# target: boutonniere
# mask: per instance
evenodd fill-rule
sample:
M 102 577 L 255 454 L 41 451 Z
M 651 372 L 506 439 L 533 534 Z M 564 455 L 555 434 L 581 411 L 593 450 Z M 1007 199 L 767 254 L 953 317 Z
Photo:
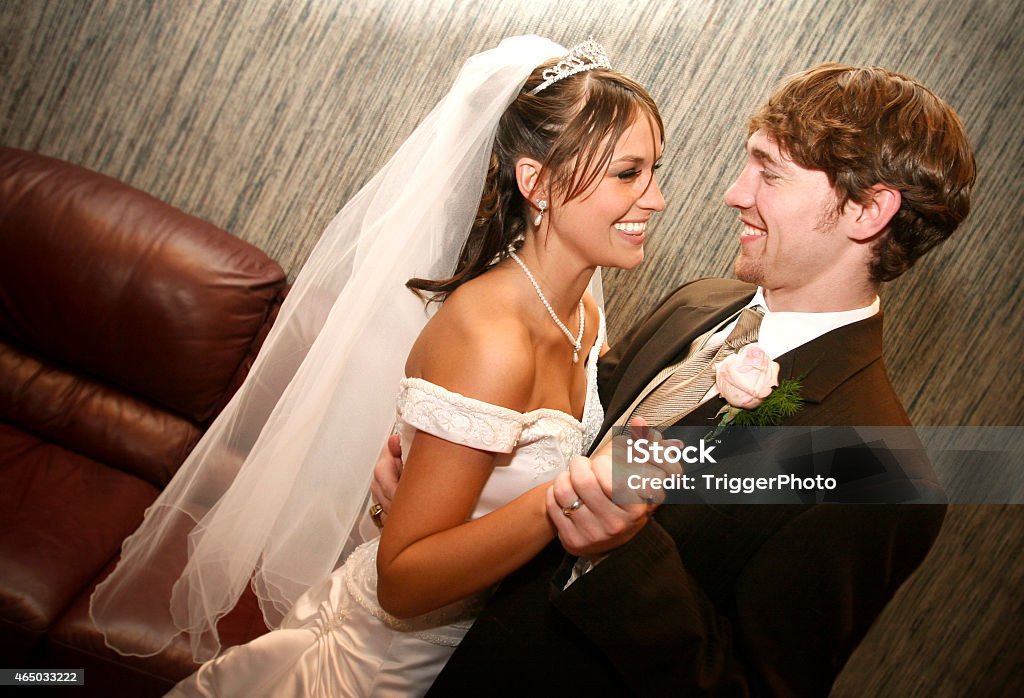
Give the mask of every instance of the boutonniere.
M 727 404 L 717 413 L 719 427 L 734 426 L 777 426 L 785 419 L 794 415 L 801 409 L 804 403 L 802 396 L 802 382 L 796 379 L 784 379 L 756 408 L 746 409 Z
M 716 368 L 716 384 L 721 395 L 727 402 L 717 414 L 718 423 L 711 437 L 716 436 L 729 426 L 776 426 L 799 411 L 804 403 L 801 393 L 802 384 L 800 379 L 778 379 L 779 364 L 771 360 L 765 352 L 755 344 L 750 344 L 721 362 Z

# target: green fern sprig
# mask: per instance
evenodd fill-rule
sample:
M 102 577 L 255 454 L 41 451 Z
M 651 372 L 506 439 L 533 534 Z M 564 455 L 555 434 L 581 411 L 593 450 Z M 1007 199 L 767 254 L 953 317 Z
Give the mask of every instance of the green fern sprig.
M 804 401 L 801 394 L 803 384 L 798 380 L 785 378 L 759 406 L 752 410 L 739 410 L 732 418 L 729 423 L 737 426 L 753 426 L 758 427 L 778 425 L 785 419 L 794 415 L 802 408 Z
M 721 418 L 712 434 L 708 438 L 713 438 L 730 426 L 762 427 L 779 425 L 783 420 L 796 414 L 802 407 L 804 403 L 802 396 L 802 382 L 798 379 L 784 379 L 759 406 L 751 410 L 740 409 L 727 404 L 717 413 Z

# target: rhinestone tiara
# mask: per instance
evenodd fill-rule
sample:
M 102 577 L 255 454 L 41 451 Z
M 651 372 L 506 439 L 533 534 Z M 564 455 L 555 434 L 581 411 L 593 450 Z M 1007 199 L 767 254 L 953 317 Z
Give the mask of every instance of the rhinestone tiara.
M 542 75 L 544 81 L 528 93 L 534 96 L 556 82 L 578 73 L 598 68 L 611 69 L 610 61 L 603 47 L 592 38 L 591 38 L 570 49 L 569 53 L 554 66 L 543 71 Z

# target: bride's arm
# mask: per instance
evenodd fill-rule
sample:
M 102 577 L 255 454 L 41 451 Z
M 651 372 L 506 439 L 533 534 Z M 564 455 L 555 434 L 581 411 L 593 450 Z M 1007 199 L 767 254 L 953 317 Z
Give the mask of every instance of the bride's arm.
M 555 531 L 546 513 L 545 493 L 550 483 L 537 486 L 486 516 L 467 522 L 492 465 L 493 454 L 464 454 L 456 452 L 470 450 L 419 432 L 412 447 L 378 550 L 378 599 L 383 609 L 400 618 L 415 616 L 438 608 L 496 583 L 528 561 L 554 538 Z M 431 463 L 444 464 L 439 467 L 431 467 Z
M 423 432 L 417 432 L 408 453 L 378 550 L 378 599 L 383 609 L 398 617 L 410 617 L 428 612 L 490 586 L 524 564 L 554 538 L 555 530 L 547 517 L 545 495 L 550 483 L 541 484 L 487 515 L 472 521 L 467 521 L 494 466 L 494 453 L 457 444 Z M 493 404 L 521 411 L 529 405 L 534 387 L 535 365 L 528 337 L 517 337 L 505 327 L 435 343 L 422 367 L 421 376 L 451 390 Z

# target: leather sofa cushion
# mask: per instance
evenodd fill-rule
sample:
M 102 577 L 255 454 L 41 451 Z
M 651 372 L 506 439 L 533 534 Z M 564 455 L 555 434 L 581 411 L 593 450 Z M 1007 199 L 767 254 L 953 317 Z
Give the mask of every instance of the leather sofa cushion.
M 0 531 L 0 617 L 29 631 L 44 631 L 117 554 L 124 538 L 140 525 L 144 509 L 157 497 L 157 489 L 146 482 L 0 423 L 0 506 L 4 523 Z
M 73 375 L 57 366 L 47 364 L 0 339 L 0 421 L 16 425 L 44 439 L 135 475 L 162 489 L 170 480 L 179 465 L 201 436 L 201 432 L 192 422 L 89 379 Z
M 200 424 L 206 424 L 225 402 L 229 388 L 236 385 L 255 352 L 255 340 L 286 285 L 282 269 L 258 249 L 123 183 L 71 164 L 4 147 L 0 153 L 0 333 L 27 353 L 36 353 L 71 373 L 79 372 L 157 404 Z

